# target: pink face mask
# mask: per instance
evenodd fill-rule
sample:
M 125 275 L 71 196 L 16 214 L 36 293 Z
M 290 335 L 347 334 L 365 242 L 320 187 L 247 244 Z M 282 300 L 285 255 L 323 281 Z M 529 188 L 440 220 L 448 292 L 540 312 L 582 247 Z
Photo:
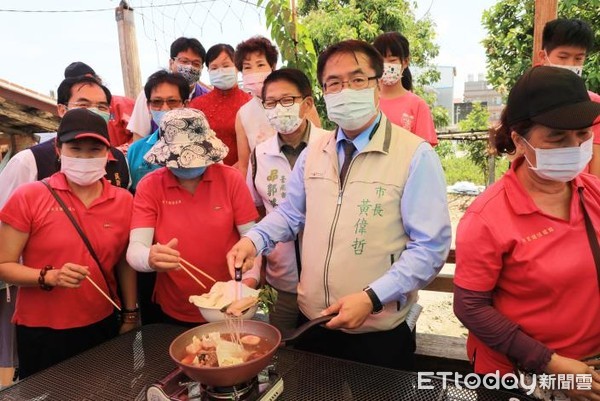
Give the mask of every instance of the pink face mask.
M 61 172 L 64 173 L 68 180 L 80 186 L 87 186 L 92 184 L 101 179 L 106 173 L 105 168 L 107 161 L 107 157 L 93 158 L 77 158 L 61 155 Z
M 253 96 L 260 97 L 262 96 L 262 90 L 264 81 L 271 72 L 259 72 L 255 73 L 249 73 L 243 74 L 243 89 L 248 92 L 250 92 Z

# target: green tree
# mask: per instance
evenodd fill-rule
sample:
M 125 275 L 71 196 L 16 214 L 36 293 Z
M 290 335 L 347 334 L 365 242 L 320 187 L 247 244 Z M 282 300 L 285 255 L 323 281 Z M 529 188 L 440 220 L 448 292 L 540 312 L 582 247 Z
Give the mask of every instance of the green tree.
M 316 63 L 317 57 L 313 43 L 308 31 L 305 26 L 297 21 L 293 16 L 289 0 L 258 0 L 256 5 L 265 7 L 265 15 L 268 27 L 272 38 L 277 44 L 283 61 L 287 67 L 296 68 L 305 71 L 314 87 L 316 83 Z
M 440 74 L 431 66 L 430 61 L 437 56 L 440 47 L 434 42 L 435 36 L 435 27 L 431 19 L 427 16 L 417 21 L 414 14 L 415 4 L 408 0 L 304 0 L 299 2 L 299 20 L 302 26 L 306 27 L 308 35 L 312 40 L 314 51 L 318 54 L 329 45 L 339 41 L 353 38 L 371 42 L 380 34 L 389 31 L 398 31 L 407 37 L 411 45 L 411 65 L 421 67 L 424 71 L 415 82 L 415 90 L 418 94 L 423 95 L 423 86 L 436 82 L 440 79 Z M 437 127 L 447 126 L 449 121 L 448 111 L 441 107 L 433 107 L 436 95 L 427 93 L 423 96 L 432 108 L 432 113 Z M 317 106 L 321 115 L 326 116 L 322 98 L 317 97 Z M 278 3 L 283 0 L 270 0 Z
M 532 64 L 533 37 L 534 0 L 501 0 L 483 13 L 482 22 L 487 32 L 487 36 L 482 42 L 486 50 L 487 68 L 487 79 L 496 90 L 506 96 L 518 78 Z M 558 5 L 558 16 L 562 18 L 576 18 L 586 20 L 595 32 L 595 47 L 590 53 L 585 63 L 583 76 L 590 90 L 596 92 L 600 91 L 600 5 L 599 0 L 559 0 Z
M 487 177 L 489 165 L 489 158 L 490 152 L 488 140 L 467 140 L 459 142 L 459 148 L 467 152 L 469 160 L 478 167 L 484 178 L 484 182 L 487 181 Z M 488 129 L 489 113 L 487 107 L 482 106 L 479 102 L 473 103 L 473 108 L 466 118 L 458 123 L 458 126 L 461 131 L 484 131 Z

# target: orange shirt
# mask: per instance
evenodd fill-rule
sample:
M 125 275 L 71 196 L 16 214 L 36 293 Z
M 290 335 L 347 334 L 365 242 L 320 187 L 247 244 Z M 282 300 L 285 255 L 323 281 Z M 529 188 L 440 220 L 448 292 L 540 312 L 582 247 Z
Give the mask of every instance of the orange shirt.
M 463 288 L 475 291 L 494 291 L 493 305 L 500 313 L 519 325 L 522 331 L 564 356 L 578 359 L 597 354 L 600 350 L 600 300 L 595 265 L 587 237 L 577 189 L 583 186 L 586 207 L 597 233 L 600 226 L 600 182 L 596 177 L 584 173 L 571 182 L 573 193 L 570 208 L 570 220 L 566 221 L 543 213 L 536 205 L 516 176 L 515 169 L 523 163 L 523 157 L 516 160 L 504 177 L 478 197 L 469 208 L 460 223 L 457 231 L 455 284 Z M 512 366 L 505 356 L 489 348 L 470 333 L 467 343 L 469 357 L 476 355 L 475 368 L 476 373 L 492 372 L 498 369 L 503 373 L 512 372 Z
M 92 257 L 75 229 L 47 188 L 40 182 L 31 182 L 18 187 L 0 213 L 0 220 L 21 232 L 29 233 L 29 238 L 22 253 L 23 265 L 40 269 L 48 264 L 60 269 L 67 262 L 88 266 L 91 278 L 108 294 L 107 284 Z M 100 197 L 87 208 L 71 191 L 63 174 L 59 172 L 49 177 L 49 182 L 66 204 L 89 239 L 102 264 L 113 293 L 117 294 L 114 268 L 127 248 L 132 206 L 132 196 L 127 190 L 113 186 L 103 178 L 103 189 Z M 58 287 L 46 292 L 38 287 L 19 287 L 13 323 L 32 327 L 46 327 L 61 329 L 87 326 L 106 318 L 113 310 L 113 306 L 85 279 L 77 289 Z
M 240 238 L 236 226 L 255 221 L 258 215 L 247 186 L 238 170 L 221 164 L 214 164 L 207 168 L 194 194 L 190 193 L 179 185 L 178 181 L 168 169 L 162 168 L 151 173 L 144 177 L 137 186 L 131 228 L 155 228 L 154 242 L 166 243 L 173 238 L 177 238 L 179 242 L 177 247 L 182 257 L 212 276 L 218 281 L 227 281 L 231 279 L 226 262 L 226 253 Z M 153 297 L 166 314 L 178 320 L 189 322 L 204 322 L 197 307 L 188 302 L 189 295 L 198 295 L 207 292 L 186 274 L 182 269 L 158 274 Z M 210 289 L 213 283 L 191 270 L 190 271 Z

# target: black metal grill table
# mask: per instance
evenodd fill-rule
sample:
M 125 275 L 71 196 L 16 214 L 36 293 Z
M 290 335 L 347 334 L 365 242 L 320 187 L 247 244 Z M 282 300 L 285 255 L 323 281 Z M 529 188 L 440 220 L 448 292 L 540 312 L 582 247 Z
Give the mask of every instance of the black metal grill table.
M 137 331 L 128 333 L 25 379 L 13 386 L 0 392 L 0 401 L 83 401 L 93 400 L 120 401 L 145 400 L 148 386 L 170 373 L 176 367 L 168 355 L 168 348 L 172 340 L 186 329 L 174 326 L 158 324 L 145 326 Z M 528 398 L 500 391 L 459 389 L 450 384 L 446 389 L 442 388 L 442 380 L 433 378 L 430 384 L 434 389 L 417 389 L 417 374 L 410 373 L 326 357 L 290 349 L 282 348 L 276 354 L 276 370 L 283 378 L 284 386 L 283 395 L 277 400 L 292 401 L 398 401 L 524 401 Z

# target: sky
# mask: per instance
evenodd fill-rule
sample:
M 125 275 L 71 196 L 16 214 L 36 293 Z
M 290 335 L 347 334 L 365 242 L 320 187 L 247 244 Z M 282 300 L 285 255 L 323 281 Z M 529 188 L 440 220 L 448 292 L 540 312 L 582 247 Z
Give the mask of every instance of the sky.
M 114 8 L 118 6 L 120 0 L 1 0 L 0 8 L 0 78 L 44 94 L 56 89 L 63 78 L 64 68 L 73 61 L 82 61 L 90 65 L 102 78 L 114 94 L 124 94 Z M 218 43 L 228 43 L 234 45 L 256 34 L 268 36 L 263 10 L 251 4 L 255 0 L 129 0 L 129 4 L 134 8 L 137 40 L 143 82 L 153 72 L 168 65 L 170 43 L 179 36 L 197 37 L 206 48 Z M 436 24 L 437 42 L 441 48 L 435 64 L 456 66 L 455 97 L 460 98 L 468 74 L 485 73 L 485 56 L 481 41 L 486 34 L 481 25 L 481 12 L 495 3 L 495 0 L 416 0 L 415 16 L 421 19 L 427 12 Z M 207 74 L 204 70 L 202 80 L 208 83 Z M 95 10 L 82 12 L 64 12 L 69 10 Z M 44 9 L 46 13 L 24 12 Z

